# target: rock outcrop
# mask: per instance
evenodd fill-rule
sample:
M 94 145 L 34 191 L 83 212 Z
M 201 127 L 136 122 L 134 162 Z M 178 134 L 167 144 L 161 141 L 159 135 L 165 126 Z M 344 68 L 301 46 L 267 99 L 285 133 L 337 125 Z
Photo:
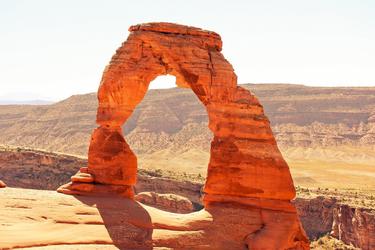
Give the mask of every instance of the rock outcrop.
M 87 165 L 87 160 L 73 156 L 53 153 L 43 151 L 17 148 L 4 148 L 0 147 L 0 179 L 12 187 L 55 190 L 59 186 L 65 183 L 74 174 L 78 171 L 80 167 Z
M 237 212 L 229 212 L 230 209 L 236 210 L 240 204 L 246 207 L 247 214 L 241 214 L 258 225 L 253 228 L 238 231 L 237 238 L 251 249 L 308 249 L 308 241 L 300 224 L 295 207 L 289 201 L 295 197 L 295 191 L 289 169 L 278 148 L 267 118 L 257 98 L 245 89 L 237 86 L 237 78 L 231 65 L 221 53 L 222 41 L 218 34 L 192 27 L 168 23 L 149 23 L 130 27 L 130 34 L 126 42 L 119 48 L 104 72 L 98 93 L 99 106 L 97 113 L 98 128 L 93 131 L 88 154 L 88 168 L 82 169 L 77 175 L 72 177 L 72 182 L 59 188 L 57 191 L 68 194 L 86 194 L 115 193 L 133 200 L 137 173 L 137 158 L 123 137 L 122 126 L 145 96 L 150 82 L 159 75 L 170 74 L 175 76 L 179 87 L 191 88 L 206 108 L 209 119 L 208 126 L 214 136 L 211 145 L 211 152 L 204 192 L 204 212 L 223 206 L 219 218 L 225 221 L 230 213 L 238 216 Z M 230 223 L 241 223 L 236 219 Z
M 143 171 L 140 172 L 142 173 L 138 173 L 137 182 L 135 186 L 135 193 L 150 192 L 155 192 L 160 194 L 164 194 L 173 193 L 173 194 L 188 198 L 193 204 L 197 208 L 202 208 L 202 202 L 201 198 L 203 186 L 201 183 L 192 182 L 188 181 L 182 181 L 174 179 L 163 177 L 158 177 L 152 176 L 152 173 Z
M 303 225 L 310 239 L 315 239 L 325 234 L 329 234 L 335 238 L 340 240 L 345 243 L 359 248 L 365 250 L 375 249 L 375 209 L 357 207 L 351 206 L 340 202 L 333 198 L 319 196 L 313 199 L 308 199 L 298 198 L 294 201 L 296 205 Z
M 296 205 L 302 223 L 310 239 L 316 239 L 323 235 L 330 233 L 332 229 L 333 219 L 333 211 L 337 204 L 337 200 L 333 198 L 326 198 L 322 196 L 312 199 L 297 198 L 293 201 Z
M 333 211 L 333 226 L 331 234 L 335 238 L 339 239 L 348 244 L 352 244 L 364 250 L 368 250 L 375 249 L 375 211 L 370 209 L 360 208 L 354 208 L 347 205 L 341 204 Z
M 0 188 L 5 188 L 6 186 L 6 184 L 2 181 L 0 179 Z
M 193 204 L 190 200 L 185 197 L 174 194 L 161 194 L 153 192 L 142 192 L 135 195 L 135 200 L 147 205 L 150 205 L 157 208 L 167 211 L 177 213 L 190 213 L 195 211 Z

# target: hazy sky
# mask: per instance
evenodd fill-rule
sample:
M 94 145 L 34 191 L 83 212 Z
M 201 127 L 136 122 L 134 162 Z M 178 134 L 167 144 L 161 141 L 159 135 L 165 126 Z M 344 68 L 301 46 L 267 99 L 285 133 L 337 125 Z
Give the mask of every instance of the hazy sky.
M 235 68 L 240 83 L 300 83 L 316 86 L 375 86 L 375 0 L 348 0 L 301 0 L 217 1 L 200 0 L 196 1 L 136 0 L 130 1 L 118 0 L 24 0 L 0 0 L 0 96 L 8 95 L 16 93 L 36 98 L 62 99 L 71 95 L 96 91 L 104 68 L 115 51 L 128 36 L 128 27 L 133 24 L 154 21 L 168 21 L 200 27 L 218 32 L 222 37 L 224 45 L 223 53 Z M 159 83 L 156 87 L 165 87 L 169 85 Z

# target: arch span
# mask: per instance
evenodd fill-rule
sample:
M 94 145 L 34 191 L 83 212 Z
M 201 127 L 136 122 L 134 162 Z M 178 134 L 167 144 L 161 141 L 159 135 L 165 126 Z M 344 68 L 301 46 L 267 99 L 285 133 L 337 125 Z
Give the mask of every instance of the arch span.
M 129 240 L 145 245 L 176 247 L 176 242 L 181 242 L 182 238 L 189 239 L 177 247 L 219 249 L 309 249 L 308 240 L 301 226 L 295 207 L 290 201 L 296 195 L 288 166 L 279 151 L 271 130 L 269 122 L 258 100 L 249 91 L 237 86 L 237 78 L 231 65 L 221 53 L 222 42 L 218 34 L 196 28 L 167 23 L 150 23 L 130 27 L 130 35 L 118 50 L 105 70 L 98 92 L 99 105 L 97 113 L 97 122 L 99 126 L 93 132 L 88 155 L 90 163 L 72 178 L 72 182 L 61 187 L 58 191 L 66 194 L 115 193 L 132 199 L 137 169 L 137 158 L 124 139 L 121 128 L 145 94 L 151 81 L 159 75 L 170 74 L 176 77 L 178 86 L 192 89 L 206 108 L 209 118 L 209 127 L 214 136 L 211 145 L 210 158 L 204 190 L 204 209 L 197 213 L 188 214 L 183 220 L 187 223 L 175 234 L 167 230 L 168 234 L 147 233 L 152 239 L 142 242 L 133 237 Z M 181 216 L 173 215 L 172 226 L 160 227 L 171 229 L 181 224 Z M 159 218 L 147 212 L 145 216 L 150 216 L 152 221 Z M 157 223 L 150 226 L 152 230 L 160 229 Z M 122 231 L 126 238 L 128 228 L 124 227 Z M 126 214 L 135 212 L 129 209 Z M 114 236 L 113 242 L 119 239 Z
M 128 197 L 133 197 L 132 188 L 136 181 L 137 165 L 137 158 L 124 139 L 121 128 L 145 95 L 151 81 L 158 76 L 167 74 L 175 76 L 177 86 L 191 88 L 206 108 L 209 118 L 209 127 L 214 136 L 211 145 L 211 151 L 204 191 L 206 203 L 216 201 L 239 201 L 254 202 L 257 198 L 283 200 L 288 201 L 295 197 L 295 191 L 289 169 L 279 150 L 262 107 L 256 97 L 242 87 L 237 86 L 237 77 L 231 65 L 221 53 L 222 43 L 220 36 L 213 32 L 185 26 L 167 23 L 149 23 L 129 27 L 130 34 L 128 38 L 117 51 L 104 71 L 98 92 L 99 106 L 97 112 L 97 123 L 99 127 L 93 131 L 88 154 L 89 162 L 87 172 L 75 178 L 76 182 L 86 181 L 106 185 L 114 192 L 119 192 Z M 90 192 L 92 187 L 82 190 L 74 185 L 59 191 L 76 192 Z M 90 179 L 84 180 L 88 174 Z

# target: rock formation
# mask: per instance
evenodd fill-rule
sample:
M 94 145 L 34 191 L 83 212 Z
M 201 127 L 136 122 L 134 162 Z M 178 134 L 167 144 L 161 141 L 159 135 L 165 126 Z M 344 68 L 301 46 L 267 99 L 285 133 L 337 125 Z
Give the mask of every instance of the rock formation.
M 320 236 L 329 234 L 335 238 L 340 240 L 345 243 L 359 248 L 365 250 L 375 249 L 375 209 L 371 208 L 356 207 L 352 205 L 344 204 L 335 198 L 319 196 L 313 199 L 308 199 L 298 198 L 294 200 L 302 222 L 310 239 L 315 239 Z
M 238 234 L 238 238 L 251 249 L 308 249 L 308 241 L 301 226 L 294 205 L 289 201 L 295 197 L 295 191 L 289 169 L 278 148 L 267 118 L 257 98 L 248 91 L 237 85 L 237 78 L 231 65 L 221 53 L 222 43 L 220 36 L 216 33 L 191 27 L 168 23 L 149 23 L 129 27 L 130 34 L 126 42 L 119 48 L 104 72 L 98 92 L 99 107 L 97 113 L 98 128 L 93 131 L 88 154 L 88 168 L 82 168 L 77 175 L 72 177 L 72 182 L 59 188 L 57 191 L 68 194 L 83 194 L 114 193 L 133 199 L 134 195 L 133 187 L 136 183 L 137 159 L 124 138 L 121 127 L 127 120 L 146 94 L 149 83 L 159 75 L 169 74 L 176 76 L 178 87 L 191 88 L 206 108 L 209 119 L 209 128 L 214 136 L 211 145 L 211 152 L 204 192 L 204 204 L 206 212 L 221 206 L 234 208 L 239 205 L 228 205 L 233 203 L 248 207 L 249 215 L 259 227 Z
M 76 173 L 81 166 L 87 165 L 87 160 L 69 155 L 58 154 L 44 151 L 18 148 L 4 148 L 0 146 L 0 176 L 1 180 L 11 187 L 55 190 L 64 183 L 66 183 L 72 175 Z
M 333 229 L 331 233 L 332 236 L 348 244 L 352 244 L 359 247 L 364 250 L 368 250 L 375 249 L 375 219 L 374 210 L 361 208 L 353 208 L 347 205 L 341 205 L 336 208 L 333 213 Z
M 172 212 L 177 213 L 190 213 L 195 211 L 193 204 L 190 200 L 185 197 L 179 195 L 173 194 L 161 194 L 153 192 L 142 192 L 135 195 L 135 200 L 147 205 L 152 205 L 150 206 L 156 207 L 163 210 Z
M 5 188 L 6 186 L 6 184 L 2 181 L 0 179 L 0 188 Z

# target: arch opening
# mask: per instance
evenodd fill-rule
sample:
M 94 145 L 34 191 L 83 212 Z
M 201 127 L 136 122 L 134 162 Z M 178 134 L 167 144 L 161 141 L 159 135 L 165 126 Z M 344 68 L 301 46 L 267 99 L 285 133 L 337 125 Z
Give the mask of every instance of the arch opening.
M 195 94 L 190 88 L 185 88 L 177 87 L 175 77 L 170 75 L 160 75 L 150 82 L 149 87 L 144 97 L 135 109 L 127 121 L 122 126 L 124 136 L 130 147 L 138 159 L 137 166 L 138 172 L 144 172 L 155 177 L 168 177 L 179 180 L 186 180 L 198 182 L 203 184 L 206 176 L 209 159 L 210 143 L 213 136 L 212 132 L 208 128 L 208 117 L 207 112 L 204 106 Z M 173 193 L 185 196 L 183 190 L 173 189 L 168 185 L 165 189 L 159 188 L 158 193 Z M 137 183 L 135 192 L 152 191 L 143 186 L 139 190 Z M 199 202 L 198 197 L 187 197 L 195 204 Z
M 168 74 L 164 75 L 160 75 L 158 76 L 153 80 L 149 83 L 149 85 L 148 90 L 153 89 L 167 89 L 174 88 L 177 86 L 176 81 L 176 77 L 172 75 Z M 146 94 L 147 96 L 147 93 Z

